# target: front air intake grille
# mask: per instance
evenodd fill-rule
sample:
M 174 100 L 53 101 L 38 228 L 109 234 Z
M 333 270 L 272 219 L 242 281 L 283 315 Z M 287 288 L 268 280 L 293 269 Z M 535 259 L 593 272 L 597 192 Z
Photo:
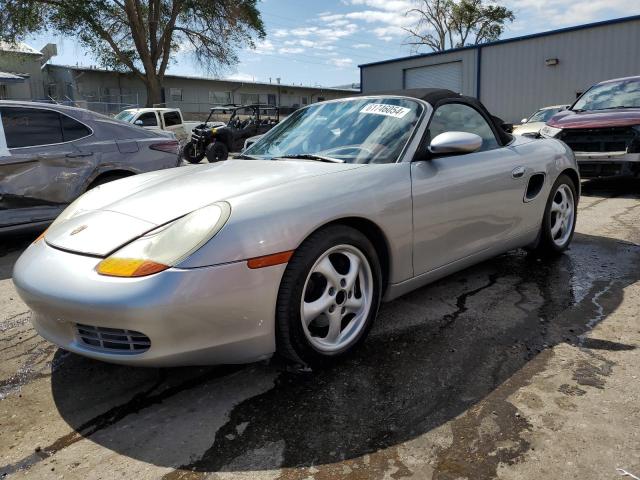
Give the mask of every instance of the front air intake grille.
M 614 152 L 624 152 L 632 143 L 636 135 L 636 131 L 630 127 L 612 127 L 608 128 L 578 129 L 567 129 L 562 131 L 556 138 L 562 140 L 575 152 L 599 153 Z
M 93 349 L 108 353 L 132 354 L 145 352 L 150 348 L 151 342 L 147 336 L 139 332 L 130 330 L 91 326 L 82 324 L 76 324 L 76 328 L 77 334 L 81 342 Z

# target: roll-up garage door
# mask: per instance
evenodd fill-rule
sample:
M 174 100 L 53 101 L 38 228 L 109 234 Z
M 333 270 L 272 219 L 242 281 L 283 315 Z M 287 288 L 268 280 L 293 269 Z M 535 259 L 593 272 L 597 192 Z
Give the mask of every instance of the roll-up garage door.
M 406 69 L 404 82 L 406 89 L 417 88 L 442 88 L 449 89 L 458 93 L 462 91 L 462 63 L 461 61 L 447 63 Z

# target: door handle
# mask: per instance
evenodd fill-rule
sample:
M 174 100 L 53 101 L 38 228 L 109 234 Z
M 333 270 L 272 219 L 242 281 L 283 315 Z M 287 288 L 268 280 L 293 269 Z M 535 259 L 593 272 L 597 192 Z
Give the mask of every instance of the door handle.
M 76 153 L 72 153 L 66 154 L 66 157 L 69 158 L 74 158 L 87 157 L 92 155 L 94 153 L 90 152 L 80 152 Z
M 519 167 L 514 168 L 511 173 L 513 178 L 520 178 L 524 175 L 526 170 L 525 167 L 521 166 L 517 166 Z

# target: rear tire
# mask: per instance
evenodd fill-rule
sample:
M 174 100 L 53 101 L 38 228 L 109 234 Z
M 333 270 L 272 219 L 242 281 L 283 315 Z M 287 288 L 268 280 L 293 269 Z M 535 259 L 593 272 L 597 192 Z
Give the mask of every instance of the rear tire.
M 577 195 L 575 186 L 571 178 L 562 173 L 557 179 L 552 188 L 547 202 L 537 245 L 532 251 L 537 254 L 548 255 L 559 255 L 569 247 L 574 234 L 577 216 Z
M 199 154 L 195 156 L 195 147 L 193 143 L 189 142 L 184 146 L 182 155 L 184 159 L 193 164 L 198 163 L 205 157 L 204 153 Z
M 369 240 L 359 231 L 346 226 L 337 225 L 325 228 L 311 235 L 295 252 L 287 266 L 279 289 L 276 313 L 276 337 L 278 353 L 289 360 L 316 368 L 326 366 L 353 352 L 365 339 L 376 317 L 380 302 L 382 278 L 380 265 L 375 249 Z
M 216 141 L 206 147 L 206 156 L 209 162 L 212 163 L 219 161 L 226 160 L 228 157 L 228 148 L 224 143 Z

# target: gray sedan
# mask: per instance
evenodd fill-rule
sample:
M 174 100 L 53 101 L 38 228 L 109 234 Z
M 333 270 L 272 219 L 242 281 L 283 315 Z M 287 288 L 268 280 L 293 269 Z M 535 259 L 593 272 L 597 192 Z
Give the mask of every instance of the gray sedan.
M 82 109 L 44 103 L 0 101 L 0 234 L 32 227 L 43 229 L 70 203 L 87 190 L 112 180 L 140 173 L 177 166 L 179 162 L 177 153 L 178 145 L 173 133 L 153 132 Z
M 46 233 L 24 252 L 15 267 L 14 281 L 21 296 L 33 311 L 32 321 L 41 335 L 65 349 L 99 360 L 132 365 L 158 366 L 252 362 L 277 353 L 303 365 L 320 366 L 345 356 L 365 340 L 380 304 L 451 273 L 514 248 L 525 247 L 550 256 L 567 250 L 574 232 L 580 181 L 574 156 L 565 144 L 556 140 L 509 136 L 477 100 L 442 90 L 422 90 L 349 98 L 315 104 L 297 111 L 235 159 L 212 164 L 135 176 L 93 189 L 67 208 Z

